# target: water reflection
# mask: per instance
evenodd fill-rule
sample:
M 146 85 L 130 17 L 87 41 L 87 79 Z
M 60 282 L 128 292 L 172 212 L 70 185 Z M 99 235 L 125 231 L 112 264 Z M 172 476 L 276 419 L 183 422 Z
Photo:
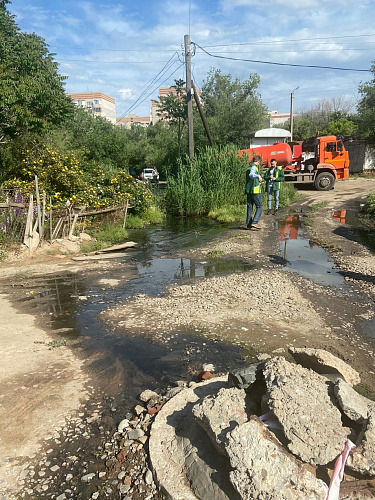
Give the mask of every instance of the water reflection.
M 286 263 L 284 270 L 295 272 L 320 284 L 327 285 L 342 286 L 345 280 L 338 270 L 334 269 L 334 263 L 327 252 L 316 244 L 313 240 L 309 240 L 305 238 L 305 231 L 298 215 L 291 216 L 277 221 L 278 241 Z

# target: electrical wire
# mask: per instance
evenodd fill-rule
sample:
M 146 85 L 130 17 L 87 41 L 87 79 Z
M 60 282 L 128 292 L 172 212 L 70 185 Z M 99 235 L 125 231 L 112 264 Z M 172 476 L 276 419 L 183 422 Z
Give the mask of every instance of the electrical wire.
M 150 85 L 151 86 L 152 84 L 164 70 L 168 71 L 169 67 L 176 61 L 172 61 L 172 59 L 176 56 L 177 52 L 174 52 L 170 58 L 160 71 L 157 74 L 157 75 L 150 80 L 145 84 L 140 87 L 136 92 L 132 93 L 129 97 L 122 101 L 116 106 L 120 106 L 127 101 L 134 95 L 141 91 L 146 85 L 147 87 L 145 91 L 145 93 L 148 89 Z
M 125 112 L 125 115 L 129 114 L 131 110 L 134 110 L 136 106 L 136 104 L 140 105 L 154 93 L 160 85 L 162 85 L 166 82 L 180 69 L 181 65 L 181 63 L 164 81 L 160 83 L 154 88 L 152 90 L 142 101 L 138 103 L 139 99 Z
M 221 47 L 233 46 L 254 45 L 262 45 L 280 43 L 286 43 L 304 41 L 312 41 L 321 40 L 342 39 L 353 38 L 366 37 L 370 37 L 375 36 L 375 32 L 374 34 L 356 35 L 337 36 L 327 37 L 318 37 L 310 38 L 296 39 L 278 40 L 274 40 L 258 42 L 248 42 L 228 44 L 210 45 L 204 45 L 208 48 Z
M 216 58 L 231 60 L 238 61 L 255 63 L 281 66 L 294 67 L 312 68 L 323 69 L 327 69 L 344 71 L 367 72 L 371 72 L 371 69 L 362 69 L 344 68 L 327 66 L 315 65 L 304 65 L 300 64 L 284 63 L 269 61 L 263 61 L 248 59 L 244 59 L 229 57 L 222 56 L 213 54 L 207 51 L 202 47 L 198 44 L 194 42 L 190 42 L 199 48 L 205 53 L 210 56 Z
M 127 115 L 131 111 L 133 107 L 137 105 L 140 100 L 151 87 L 154 83 L 159 81 L 164 75 L 177 61 L 178 60 L 174 60 L 166 67 L 163 68 L 155 77 L 150 80 L 150 82 L 136 100 L 124 114 Z M 124 103 L 121 103 L 117 106 L 119 107 Z M 152 93 L 155 91 L 153 90 L 150 92 Z

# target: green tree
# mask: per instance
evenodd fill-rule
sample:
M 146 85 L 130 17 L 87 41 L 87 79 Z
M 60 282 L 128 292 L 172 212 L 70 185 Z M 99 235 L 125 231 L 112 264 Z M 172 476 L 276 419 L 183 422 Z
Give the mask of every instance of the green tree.
M 223 75 L 219 69 L 211 69 L 202 87 L 202 100 L 204 107 L 204 111 L 213 140 L 217 146 L 225 146 L 231 144 L 241 148 L 248 147 L 250 133 L 265 126 L 267 114 L 267 110 L 261 99 L 258 90 L 260 79 L 257 74 L 251 74 L 247 80 L 242 81 L 238 78 L 233 78 L 231 74 Z
M 298 115 L 294 117 L 293 128 L 293 138 L 296 140 L 303 140 L 316 135 L 354 135 L 357 128 L 351 113 L 352 103 L 341 97 L 337 97 L 329 100 L 325 99 L 318 102 L 317 105 L 310 109 L 301 111 Z M 286 128 L 289 128 L 289 122 L 286 122 Z
M 32 132 L 40 132 L 52 125 L 60 124 L 66 117 L 67 113 L 72 111 L 73 105 L 64 92 L 64 77 L 58 74 L 57 65 L 47 48 L 44 39 L 35 34 L 29 34 L 20 31 L 15 22 L 14 17 L 7 9 L 8 0 L 0 0 L 0 107 L 2 111 L 0 115 L 0 134 L 1 142 L 7 142 L 15 137 Z
M 359 130 L 361 137 L 367 139 L 370 143 L 375 143 L 375 60 L 370 68 L 373 76 L 369 82 L 360 85 L 359 90 L 361 97 L 357 108 L 358 112 Z
M 186 91 L 185 82 L 181 79 L 175 80 L 175 84 L 170 88 L 175 89 L 170 94 L 160 97 L 159 101 L 155 101 L 158 105 L 158 115 L 162 120 L 167 121 L 169 126 L 176 130 L 177 135 L 178 153 L 179 157 L 181 153 L 181 142 L 183 131 L 186 126 L 187 118 Z

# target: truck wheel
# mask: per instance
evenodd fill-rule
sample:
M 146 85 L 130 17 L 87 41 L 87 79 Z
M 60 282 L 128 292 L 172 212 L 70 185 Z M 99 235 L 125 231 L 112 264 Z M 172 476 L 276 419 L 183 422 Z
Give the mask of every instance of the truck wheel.
M 335 182 L 335 178 L 333 174 L 329 172 L 322 172 L 317 175 L 315 179 L 314 184 L 317 190 L 323 191 L 327 191 L 333 188 Z

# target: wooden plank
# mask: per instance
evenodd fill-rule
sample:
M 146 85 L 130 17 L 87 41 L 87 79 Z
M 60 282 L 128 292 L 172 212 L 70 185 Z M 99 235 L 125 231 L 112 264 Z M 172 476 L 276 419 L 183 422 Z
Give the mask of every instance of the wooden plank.
M 41 211 L 40 196 L 38 184 L 38 178 L 36 174 L 35 177 L 35 188 L 36 192 L 37 210 L 38 232 L 41 240 L 42 237 L 42 230 L 41 215 Z
M 30 194 L 29 202 L 29 206 L 26 224 L 24 238 L 24 243 L 30 250 L 31 248 L 32 229 L 33 209 L 33 196 L 34 195 Z
M 106 260 L 118 258 L 122 258 L 128 254 L 122 252 L 120 253 L 103 254 L 91 255 L 75 257 L 72 257 L 72 260 L 77 261 L 98 260 Z
M 53 229 L 52 238 L 51 237 L 52 241 L 58 234 L 63 224 L 64 220 L 63 218 L 59 218 L 57 222 L 54 231 Z
M 73 221 L 70 229 L 68 238 L 70 239 L 73 235 L 74 231 L 78 218 L 78 214 L 75 214 L 73 218 Z
M 95 253 L 104 253 L 109 252 L 116 251 L 128 248 L 132 248 L 132 247 L 136 246 L 136 243 L 132 241 L 129 241 L 122 244 L 115 245 L 98 251 L 95 251 Z
M 13 207 L 20 208 L 27 208 L 28 205 L 23 203 L 10 202 L 8 203 L 0 203 L 0 208 L 9 208 Z

